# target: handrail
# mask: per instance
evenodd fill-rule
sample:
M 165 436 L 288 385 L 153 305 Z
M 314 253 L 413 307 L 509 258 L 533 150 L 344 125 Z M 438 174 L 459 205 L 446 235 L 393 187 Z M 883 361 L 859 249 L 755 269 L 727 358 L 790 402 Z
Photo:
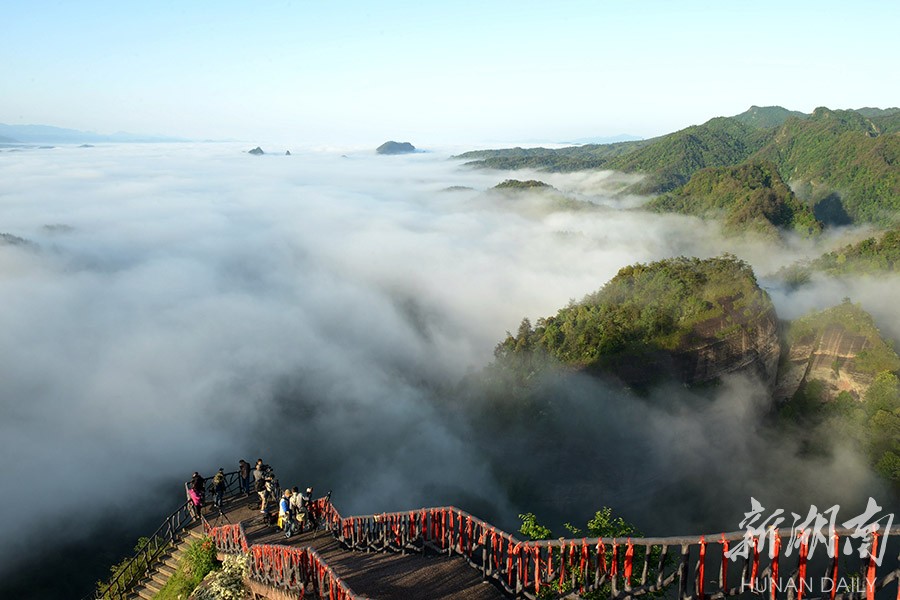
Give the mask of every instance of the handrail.
M 683 600 L 718 600 L 768 586 L 772 600 L 786 588 L 788 599 L 795 600 L 812 599 L 808 536 L 796 541 L 789 530 L 770 530 L 764 536 L 749 539 L 745 531 L 693 536 L 632 538 L 593 538 L 523 541 L 456 507 L 446 506 L 342 518 L 336 509 L 331 508 L 333 533 L 347 548 L 371 551 L 422 552 L 430 550 L 451 555 L 455 552 L 512 596 L 535 599 L 550 586 L 559 596 L 601 591 L 615 599 L 632 598 L 661 591 L 677 582 L 679 598 Z M 830 600 L 858 600 L 864 596 L 872 600 L 875 593 L 895 581 L 900 582 L 900 568 L 877 575 L 875 560 L 859 560 L 865 576 L 858 580 L 865 588 L 827 594 Z M 826 574 L 835 586 L 839 577 L 856 578 L 836 551 L 828 562 Z M 737 565 L 725 556 L 732 542 L 747 540 L 754 549 Z M 843 539 L 859 536 L 856 530 L 835 527 L 832 541 L 834 550 Z M 758 553 L 760 537 L 768 538 L 773 555 Z M 791 549 L 781 552 L 782 538 L 790 538 Z M 707 580 L 707 572 L 717 576 L 717 580 Z M 874 542 L 883 544 L 888 541 L 877 536 Z M 794 570 L 786 570 L 789 556 Z M 788 579 L 779 579 L 779 571 Z
M 194 520 L 190 508 L 190 500 L 188 499 L 174 511 L 164 519 L 162 523 L 146 542 L 136 549 L 133 557 L 120 567 L 117 572 L 102 589 L 96 589 L 81 600 L 125 600 L 136 583 L 145 577 L 156 560 L 166 549 L 176 542 L 177 534 Z M 235 495 L 240 488 L 239 472 L 226 473 L 226 490 L 225 495 L 229 497 Z M 185 483 L 186 494 L 188 484 Z
M 211 527 L 204 521 L 207 533 L 213 540 L 219 552 L 231 554 L 248 554 L 252 557 L 250 577 L 265 585 L 286 589 L 292 592 L 299 592 L 302 598 L 309 590 L 318 597 L 336 600 L 367 600 L 354 593 L 350 587 L 339 577 L 319 554 L 311 547 L 301 548 L 267 544 L 249 546 L 246 538 L 246 534 L 242 523 L 232 524 Z M 312 504 L 313 510 L 321 510 L 329 503 L 327 497 L 317 500 Z
M 750 539 L 744 531 L 694 536 L 632 538 L 593 538 L 523 541 L 462 510 L 449 506 L 348 517 L 344 518 L 327 496 L 312 503 L 313 511 L 343 545 L 351 550 L 456 553 L 510 595 L 534 600 L 547 594 L 557 598 L 601 592 L 615 600 L 651 595 L 677 584 L 679 600 L 718 600 L 751 592 L 759 594 L 765 586 L 771 600 L 786 589 L 788 600 L 863 600 L 874 600 L 876 593 L 900 578 L 900 567 L 880 575 L 874 560 L 860 560 L 864 575 L 858 579 L 837 551 L 841 540 L 858 537 L 858 530 L 835 528 L 829 543 L 835 551 L 825 573 L 835 587 L 840 576 L 860 583 L 865 589 L 821 590 L 822 596 L 814 596 L 811 584 L 811 562 L 807 535 L 796 541 L 790 531 L 770 530 L 763 536 Z M 241 524 L 214 528 L 212 534 L 221 552 L 251 552 L 255 558 L 254 578 L 268 585 L 303 591 L 311 573 L 331 573 L 327 591 L 334 585 L 337 598 L 356 598 L 355 594 L 340 581 L 314 551 L 283 546 L 248 546 Z M 734 567 L 726 556 L 732 541 L 750 541 L 753 549 Z M 772 554 L 759 552 L 761 537 L 768 537 Z M 874 535 L 872 551 L 888 540 Z M 325 589 L 321 581 L 312 590 L 321 597 Z M 783 590 L 779 573 L 788 575 Z M 783 553 L 780 540 L 790 538 Z M 795 546 L 797 559 L 788 561 Z M 316 563 L 316 568 L 302 566 Z

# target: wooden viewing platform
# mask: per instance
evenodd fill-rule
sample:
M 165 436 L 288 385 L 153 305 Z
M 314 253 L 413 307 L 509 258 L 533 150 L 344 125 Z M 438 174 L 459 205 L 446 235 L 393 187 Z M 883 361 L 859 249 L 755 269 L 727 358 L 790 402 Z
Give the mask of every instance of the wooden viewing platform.
M 115 600 L 138 597 L 149 600 L 171 574 L 189 539 L 210 535 L 219 554 L 244 554 L 251 563 L 248 583 L 255 599 L 325 598 L 329 600 L 408 599 L 578 598 L 587 595 L 623 600 L 662 595 L 683 600 L 717 600 L 746 595 L 750 589 L 767 600 L 900 600 L 897 535 L 876 527 L 813 530 L 771 529 L 676 537 L 521 540 L 456 507 L 446 506 L 360 516 L 342 516 L 326 495 L 309 505 L 321 524 L 316 531 L 290 537 L 265 522 L 256 506 L 256 495 L 239 494 L 236 473 L 229 473 L 223 511 L 206 506 L 201 523 L 192 523 L 187 502 L 171 514 L 113 579 L 89 598 Z M 848 589 L 816 589 L 815 580 L 851 581 Z M 851 556 L 838 549 L 855 545 Z M 813 551 L 820 537 L 822 546 L 815 557 Z
M 487 581 L 460 556 L 451 557 L 432 555 L 356 551 L 348 550 L 328 531 L 309 532 L 286 539 L 282 532 L 264 524 L 261 513 L 249 507 L 255 500 L 255 493 L 252 498 L 237 497 L 226 500 L 222 510 L 227 520 L 216 517 L 218 511 L 203 509 L 210 526 L 242 522 L 249 545 L 264 544 L 313 548 L 335 572 L 356 594 L 374 599 L 447 600 L 486 600 L 507 598 L 499 589 Z

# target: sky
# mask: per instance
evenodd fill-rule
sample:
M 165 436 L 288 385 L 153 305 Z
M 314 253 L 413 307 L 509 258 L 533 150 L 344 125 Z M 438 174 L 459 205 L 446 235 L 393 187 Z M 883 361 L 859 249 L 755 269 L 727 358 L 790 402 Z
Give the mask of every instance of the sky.
M 515 141 L 559 141 L 588 136 L 635 135 L 648 138 L 719 116 L 741 113 L 751 105 L 779 105 L 808 113 L 818 106 L 849 108 L 900 105 L 900 80 L 894 76 L 897 54 L 894 36 L 884 34 L 900 25 L 900 4 L 880 1 L 716 2 L 654 0 L 438 2 L 383 1 L 159 2 L 131 3 L 94 1 L 68 2 L 0 2 L 3 43 L 0 53 L 0 122 L 11 124 L 39 123 L 106 133 L 121 131 L 205 139 L 353 144 L 376 144 L 388 139 L 410 140 L 418 146 Z

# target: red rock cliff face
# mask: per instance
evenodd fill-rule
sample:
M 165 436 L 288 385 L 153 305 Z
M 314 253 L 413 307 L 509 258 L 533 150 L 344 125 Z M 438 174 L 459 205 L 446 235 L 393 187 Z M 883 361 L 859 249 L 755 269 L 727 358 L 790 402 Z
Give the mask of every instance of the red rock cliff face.
M 774 387 L 781 347 L 778 336 L 777 316 L 770 302 L 755 302 L 749 309 L 735 310 L 729 302 L 725 306 L 725 315 L 720 318 L 701 323 L 674 356 L 684 382 L 690 384 L 699 384 L 715 380 L 727 374 L 746 373 L 758 376 L 770 389 Z
M 615 375 L 630 385 L 643 386 L 671 377 L 689 386 L 711 382 L 729 374 L 748 374 L 758 377 L 770 390 L 774 388 L 781 351 L 778 333 L 777 315 L 768 297 L 762 295 L 748 306 L 734 305 L 739 298 L 728 298 L 721 301 L 724 315 L 697 324 L 673 352 L 657 350 L 644 355 L 624 357 L 611 367 Z
M 861 372 L 854 367 L 854 360 L 860 352 L 872 346 L 867 336 L 850 333 L 839 325 L 830 325 L 824 329 L 821 336 L 812 336 L 794 343 L 788 351 L 787 364 L 779 378 L 775 393 L 775 400 L 783 401 L 791 398 L 803 384 L 815 380 L 824 384 L 823 400 L 832 400 L 843 391 L 849 392 L 853 397 L 858 399 L 862 397 L 873 381 L 872 375 Z

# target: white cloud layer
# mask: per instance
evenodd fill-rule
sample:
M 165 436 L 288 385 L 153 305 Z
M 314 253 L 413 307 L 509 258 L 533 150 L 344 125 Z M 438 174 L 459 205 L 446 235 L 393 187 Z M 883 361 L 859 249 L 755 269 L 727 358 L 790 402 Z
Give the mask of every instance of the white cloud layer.
M 509 517 L 515 514 L 496 475 L 466 431 L 433 403 L 433 394 L 489 362 L 494 345 L 525 316 L 541 317 L 601 286 L 624 265 L 678 255 L 712 256 L 731 250 L 767 274 L 798 257 L 814 255 L 822 249 L 797 240 L 783 250 L 748 241 L 724 241 L 714 224 L 689 218 L 622 211 L 604 190 L 607 176 L 553 175 L 550 183 L 598 205 L 594 210 L 558 212 L 534 199 L 510 200 L 480 193 L 511 175 L 465 170 L 439 153 L 381 158 L 368 151 L 306 150 L 254 158 L 235 145 L 187 144 L 64 148 L 0 154 L 0 231 L 32 241 L 36 246 L 0 245 L 0 412 L 0 451 L 7 461 L 0 490 L 15 518 L 2 521 L 6 541 L 48 530 L 54 521 L 77 513 L 93 524 L 110 508 L 138 506 L 159 485 L 171 486 L 165 509 L 180 498 L 177 483 L 196 469 L 207 471 L 263 456 L 283 475 L 282 483 L 331 488 L 343 510 L 368 512 L 465 501 Z M 777 307 L 785 318 L 852 294 L 900 336 L 897 304 L 887 301 L 897 284 L 892 280 L 843 287 L 830 281 L 795 295 L 774 291 Z M 1 565 L 12 566 L 12 546 L 0 551 Z M 704 431 L 692 430 L 667 440 L 698 439 Z M 475 191 L 442 191 L 449 186 L 471 186 Z M 665 415 L 650 419 L 664 429 Z M 741 410 L 741 424 L 755 421 Z

